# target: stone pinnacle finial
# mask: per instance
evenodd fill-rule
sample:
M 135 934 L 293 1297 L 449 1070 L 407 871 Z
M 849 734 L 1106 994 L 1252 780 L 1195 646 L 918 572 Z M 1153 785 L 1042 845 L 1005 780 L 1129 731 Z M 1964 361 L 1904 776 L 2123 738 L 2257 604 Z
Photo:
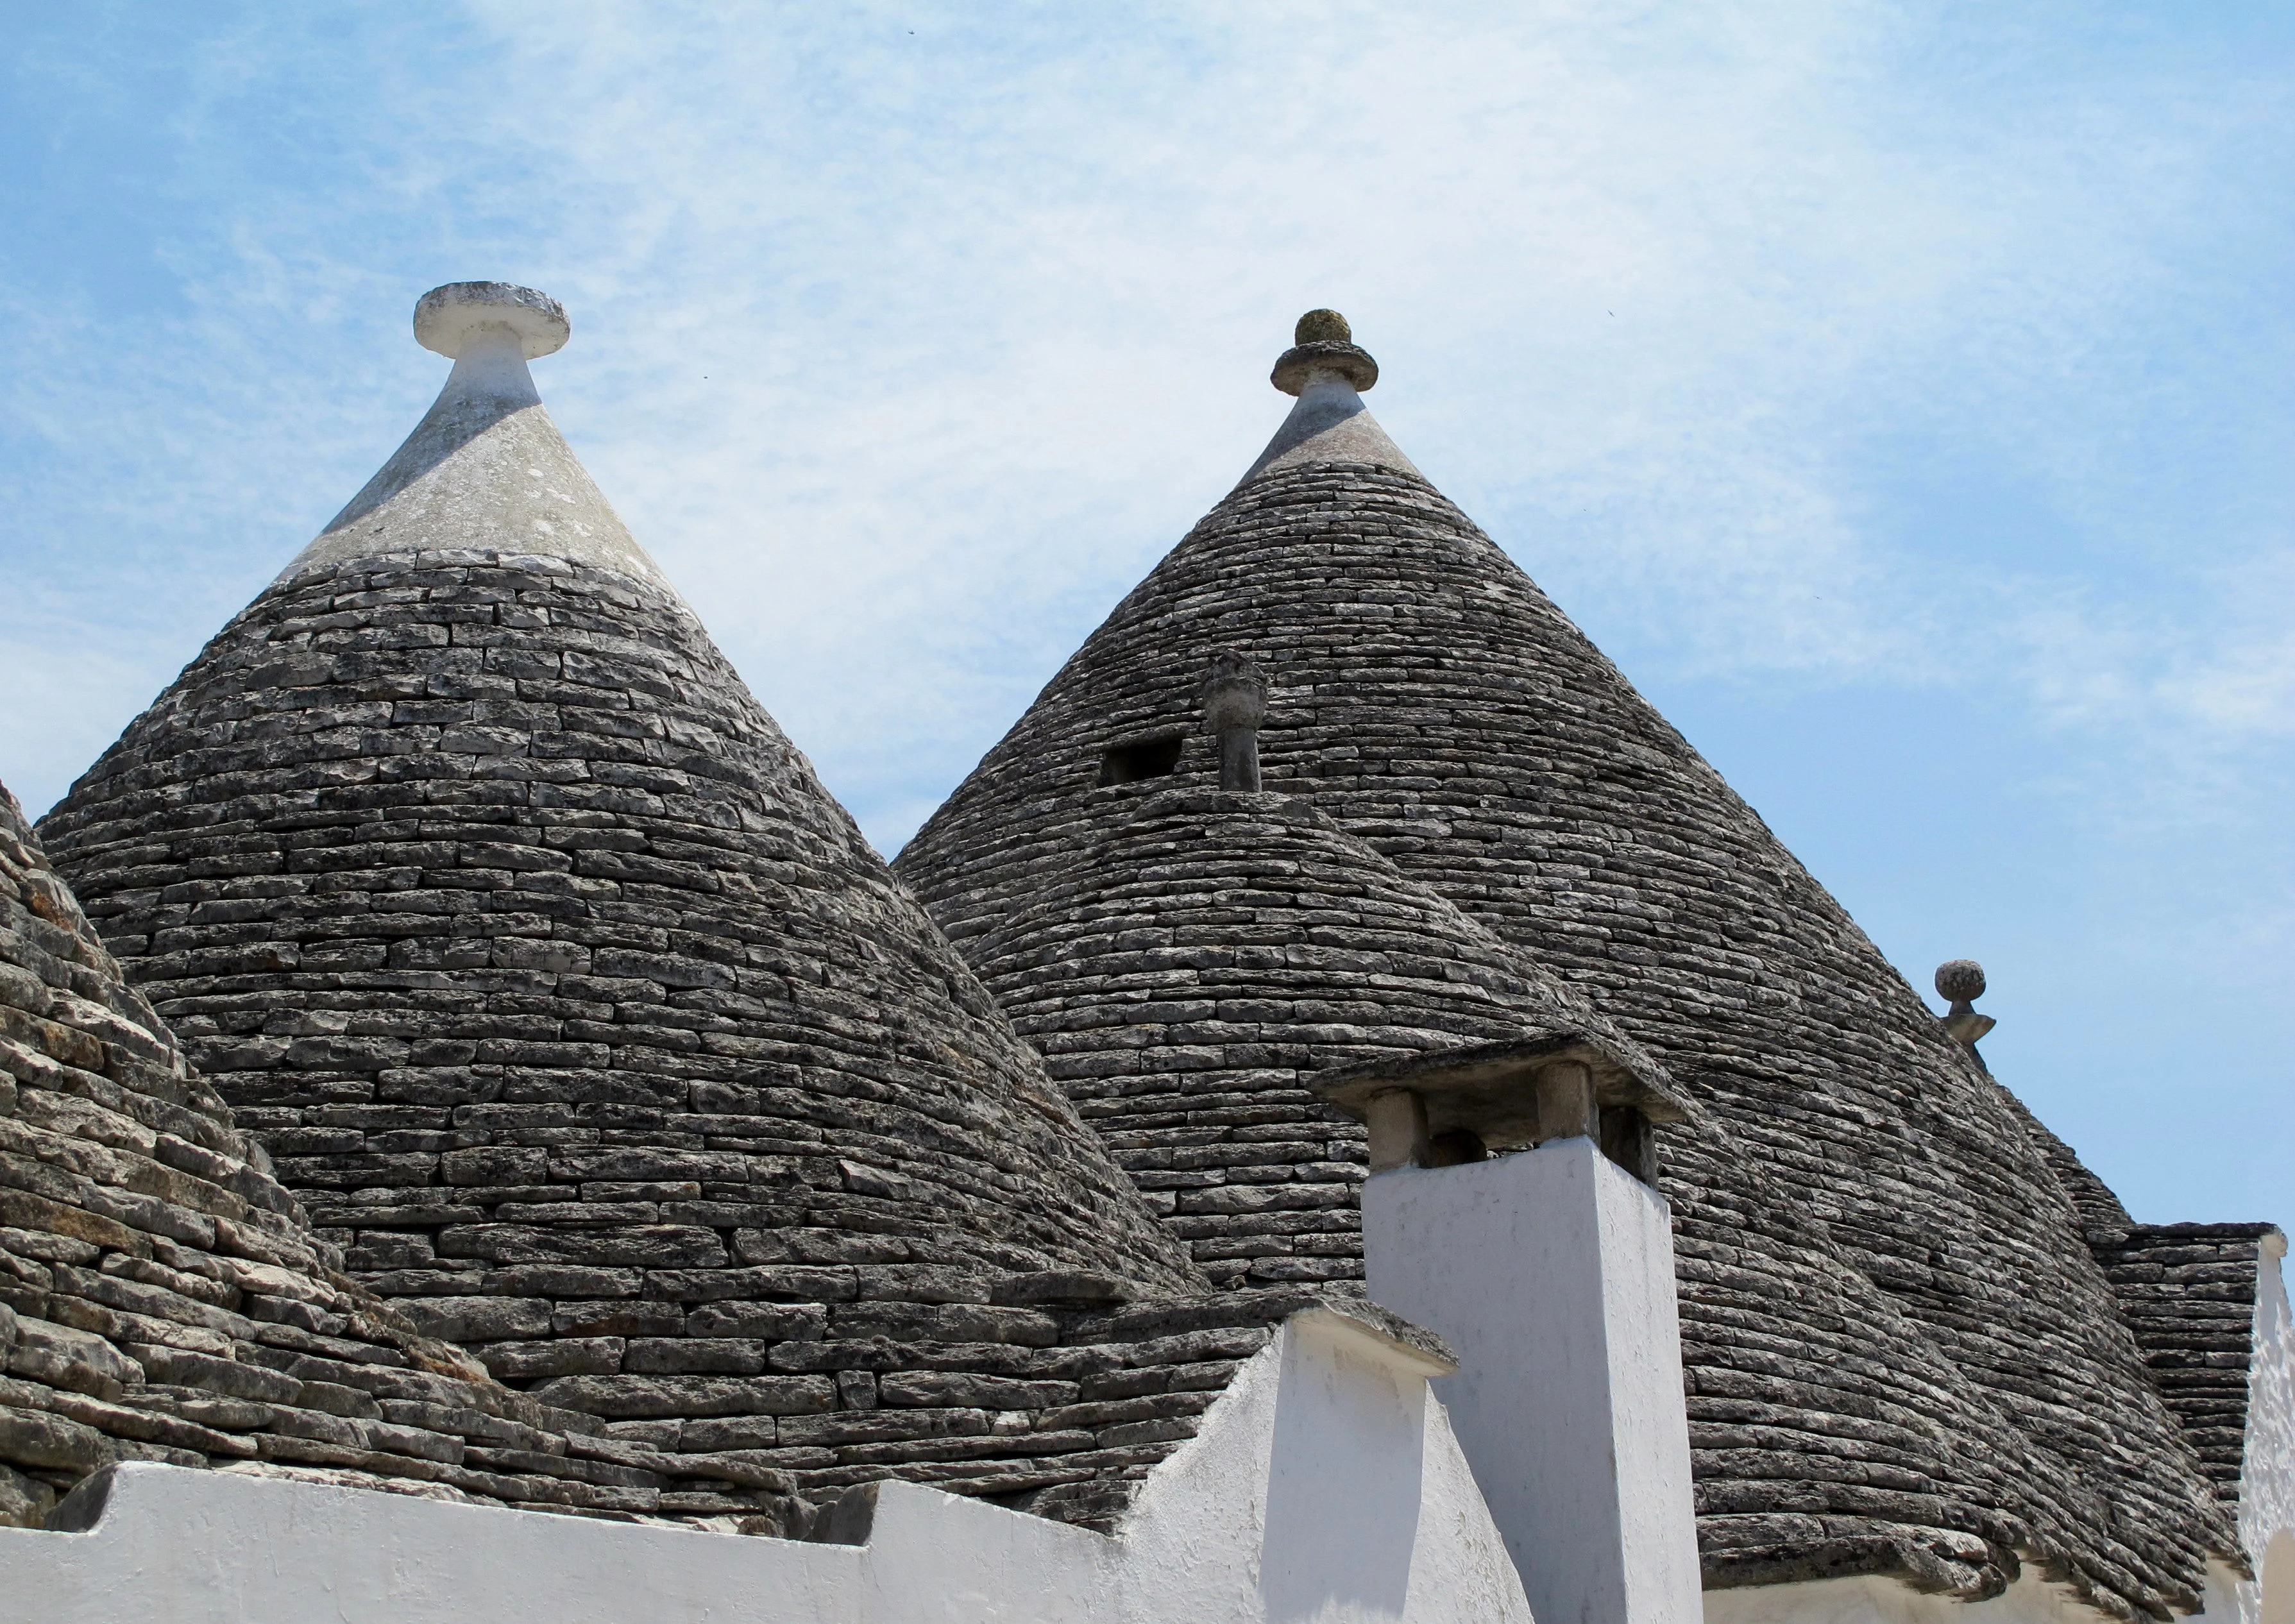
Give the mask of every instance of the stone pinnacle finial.
M 1378 368 L 1373 357 L 1352 342 L 1352 331 L 1344 317 L 1334 309 L 1319 308 L 1305 313 L 1295 324 L 1294 347 L 1278 358 L 1270 379 L 1283 393 L 1298 396 L 1321 373 L 1344 381 L 1358 393 L 1371 388 L 1378 379 Z
M 1975 1043 L 1997 1024 L 1994 1017 L 1973 1011 L 1972 1000 L 1984 993 L 1987 983 L 1981 965 L 1972 959 L 1955 959 L 1941 964 L 1935 972 L 1934 983 L 1939 994 L 1950 1001 L 1950 1009 L 1942 1023 L 1948 1033 L 1973 1056 Z
M 1940 996 L 1956 1002 L 1970 1001 L 1982 995 L 1986 989 L 1986 981 L 1981 964 L 1970 959 L 1955 959 L 1941 964 L 1935 972 L 1934 984 Z
M 571 330 L 564 307 L 555 299 L 535 290 L 502 282 L 476 282 L 446 284 L 429 291 L 418 301 L 413 316 L 414 337 L 424 348 L 456 359 L 477 335 L 489 328 L 504 329 L 518 340 L 523 358 L 529 360 L 554 353 L 567 343 Z
M 1219 739 L 1221 761 L 1221 787 L 1222 790 L 1256 792 L 1262 788 L 1256 736 L 1266 713 L 1266 684 L 1254 663 L 1237 650 L 1221 649 L 1213 655 L 1201 689 L 1206 720 Z

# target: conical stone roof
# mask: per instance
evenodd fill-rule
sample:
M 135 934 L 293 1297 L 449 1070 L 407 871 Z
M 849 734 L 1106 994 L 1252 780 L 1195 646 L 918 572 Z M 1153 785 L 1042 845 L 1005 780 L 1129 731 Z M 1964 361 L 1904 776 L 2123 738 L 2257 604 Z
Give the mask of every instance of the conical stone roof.
M 1971 1535 L 1992 1541 L 1949 1587 L 2003 1584 L 2025 1554 L 2109 1612 L 2152 1613 L 2196 1604 L 2205 1554 L 2236 1549 L 2054 1179 L 2008 1096 L 1947 1039 L 1918 997 L 1744 803 L 1501 551 L 1397 453 L 1361 406 L 1367 360 L 1338 332 L 1303 331 L 1276 374 L 1301 400 L 1266 455 L 1117 608 L 901 855 L 896 868 L 968 952 L 1080 861 L 1106 833 L 1082 810 L 1115 764 L 1137 771 L 1139 741 L 1168 740 L 1172 787 L 1213 783 L 1211 755 L 1188 728 L 1198 673 L 1221 647 L 1248 647 L 1265 670 L 1275 706 L 1260 740 L 1269 788 L 1302 796 L 1484 926 L 1530 951 L 1659 1057 L 1727 1142 L 1678 1130 L 1668 1138 L 1708 1583 L 1758 1582 L 1848 1571 L 1919 1572 L 1914 1551 L 1948 1552 Z M 1999 1471 L 1996 1488 L 1938 1479 L 1857 1439 L 1866 1408 L 1782 1351 L 1823 1344 L 1825 1253 L 1845 1261 L 1894 1310 L 1841 1356 L 1902 1374 L 1904 1404 L 1923 1408 L 1922 1365 L 1951 1368 L 1969 1404 L 1951 1413 Z M 1794 1463 L 1740 1476 L 1749 1432 Z M 1750 1223 L 1749 1212 L 1781 1200 L 1799 1208 L 1779 1226 Z
M 1366 1159 L 1362 1128 L 1312 1096 L 1305 1079 L 1321 1069 L 1482 1042 L 1588 1035 L 1623 1071 L 1662 1077 L 1654 1064 L 1573 996 L 1301 798 L 1209 788 L 1167 789 L 1162 778 L 1093 790 L 1080 812 L 1107 833 L 967 947 L 984 980 L 1124 1167 L 1215 1282 L 1233 1285 L 1360 1279 L 1362 1269 L 1358 1193 Z
M 907 1367 L 883 1347 L 1056 1339 L 1041 1305 L 1197 1289 L 1200 1278 L 924 911 L 904 892 L 600 498 L 534 396 L 524 363 L 563 318 L 542 296 L 478 283 L 427 298 L 417 331 L 461 353 L 438 404 L 365 494 L 198 657 L 43 821 L 42 834 L 124 966 L 363 1282 L 511 1382 L 676 1440 L 685 1417 L 741 1416 L 747 1445 L 775 1445 L 777 1416 L 817 1418 L 791 1464 L 833 1473 L 948 1419 L 928 1403 L 832 1436 L 817 1417 L 878 1401 L 877 1373 Z M 780 1343 L 854 1345 L 874 1353 L 772 1352 Z
M 463 1351 L 436 1340 L 339 1274 L 336 1249 L 313 1233 L 258 1146 L 233 1127 L 224 1104 L 186 1064 L 173 1034 L 125 981 L 3 786 L 0 789 L 0 1525 L 86 1527 L 100 1506 L 100 1473 L 119 1461 L 151 1461 L 539 1509 L 643 1516 L 676 1506 L 682 1480 L 716 1478 L 715 1464 L 607 1439 L 602 1423 L 502 1389 Z

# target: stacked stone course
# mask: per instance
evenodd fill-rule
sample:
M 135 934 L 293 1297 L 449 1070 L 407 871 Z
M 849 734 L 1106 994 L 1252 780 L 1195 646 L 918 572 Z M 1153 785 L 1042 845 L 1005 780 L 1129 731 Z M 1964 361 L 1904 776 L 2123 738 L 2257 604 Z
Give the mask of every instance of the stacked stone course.
M 1632 1065 L 1654 1075 L 1657 1067 L 1572 995 L 1302 800 L 1278 795 L 1171 788 L 1165 778 L 1090 791 L 1072 809 L 1093 843 L 1070 867 L 1003 916 L 976 919 L 964 945 L 982 977 L 1156 1209 L 1215 1282 L 1231 1285 L 1362 1277 L 1359 1191 L 1366 1160 L 1363 1130 L 1310 1094 L 1303 1078 L 1319 1069 L 1468 1043 L 1593 1029 Z
M 600 1416 L 617 1442 L 708 1461 L 731 1477 L 670 1494 L 666 1510 L 772 1519 L 890 1472 L 1087 1518 L 1102 1516 L 1192 1426 L 1232 1365 L 1090 1337 L 1111 1302 L 1196 1291 L 1198 1278 L 959 959 L 898 888 L 674 600 L 641 582 L 542 559 L 453 554 L 344 562 L 296 573 L 237 618 L 49 820 L 126 959 L 366 1287 L 390 1298 L 412 1328 L 468 1348 L 492 1376 L 554 1408 Z
M 718 1477 L 709 1462 L 673 1459 L 609 1438 L 600 1422 L 502 1388 L 461 1351 L 429 1338 L 340 1273 L 335 1248 L 313 1234 L 258 1147 L 239 1132 L 145 1001 L 129 989 L 4 788 L 0 788 L 0 1522 L 38 1527 L 78 1485 L 119 1461 L 154 1461 L 592 1514 L 653 1514 L 676 1506 L 679 1480 Z
M 780 1237 L 812 1261 L 682 1271 L 542 1265 L 459 1277 L 419 1270 L 415 1289 L 465 1291 L 385 1302 L 339 1272 L 338 1250 L 318 1234 L 119 970 L 0 790 L 0 1522 L 80 1527 L 96 1506 L 56 1507 L 75 1487 L 119 1460 L 159 1461 L 584 1514 L 675 1519 L 739 1531 L 833 1538 L 845 1490 L 902 1475 L 1095 1528 L 1111 1528 L 1145 1473 L 1195 1432 L 1199 1418 L 1285 1317 L 1323 1301 L 1303 1292 L 1179 1295 L 1125 1305 L 1120 1283 L 1074 1270 L 990 1274 L 948 1266 L 827 1260 L 898 1253 L 901 1243 L 819 1231 Z M 521 1393 L 492 1380 L 470 1354 L 519 1379 L 583 1339 L 550 1331 L 610 1333 L 615 1374 L 559 1375 Z M 1411 1334 L 1361 1304 L 1340 1304 L 1392 1334 Z
M 2284 1246 L 2284 1232 L 2266 1223 L 2138 1225 L 2110 1190 L 2062 1139 L 2034 1120 L 2030 1125 L 2079 1219 L 2088 1247 L 2112 1285 L 2148 1369 L 2192 1443 L 2217 1496 L 2236 1512 L 2246 1461 L 2259 1272 L 2266 1245 Z
M 1708 1584 L 1765 1582 L 1849 1571 L 1895 1572 L 1969 1596 L 1997 1590 L 2030 1559 L 2108 1612 L 2156 1616 L 2195 1605 L 2210 1555 L 2237 1561 L 2236 1540 L 2020 1114 L 1755 815 L 1497 547 L 1420 477 L 1359 410 L 1332 428 L 1279 433 L 1269 456 L 1117 608 L 901 855 L 895 867 L 970 955 L 1107 838 L 1115 810 L 1093 800 L 1104 752 L 1121 740 L 1184 732 L 1170 788 L 1211 784 L 1214 750 L 1193 718 L 1198 673 L 1220 649 L 1247 649 L 1266 674 L 1270 714 L 1257 739 L 1267 788 L 1302 797 L 1575 989 L 1657 1057 L 1704 1112 L 1695 1126 L 1666 1131 Z M 1873 1429 L 1877 1395 L 1895 1390 L 1929 1441 L 1909 1457 Z M 1842 1367 L 1873 1372 L 1879 1386 L 1860 1394 Z M 1912 1550 L 1949 1555 L 1951 1571 L 1931 1571 Z M 1935 1367 L 1958 1376 L 1929 1408 Z M 1335 967 L 1332 997 L 1356 984 Z
M 397 1324 L 464 1349 L 520 1402 L 576 1416 L 586 1437 L 656 1462 L 659 1512 L 785 1531 L 813 1530 L 848 1488 L 896 1474 L 1102 1526 L 1302 1297 L 1205 1295 L 1205 1283 L 968 970 L 751 696 L 582 471 L 535 397 L 522 362 L 564 341 L 563 313 L 531 291 L 479 285 L 441 290 L 417 310 L 418 336 L 459 358 L 437 404 L 345 513 L 208 647 L 47 818 L 44 830 L 114 949 L 362 1285 L 388 1298 Z
M 787 1261 L 1095 1270 L 1173 1286 L 1188 1273 L 1024 1048 L 676 601 L 641 583 L 536 558 L 420 555 L 321 567 L 275 585 L 224 632 L 43 826 L 126 963 L 355 1268 L 390 1294 L 494 1295 L 557 1304 L 496 1358 L 513 1377 L 608 1372 L 616 1303 L 648 1272 L 723 1270 Z
M 2130 1223 L 2123 1228 L 2089 1231 L 2089 1245 L 2118 1293 L 2144 1360 L 2197 1452 L 2217 1495 L 2234 1510 L 2239 1501 L 2248 1431 L 2250 1369 L 2260 1250 L 2276 1227 L 2261 1223 L 2144 1225 Z

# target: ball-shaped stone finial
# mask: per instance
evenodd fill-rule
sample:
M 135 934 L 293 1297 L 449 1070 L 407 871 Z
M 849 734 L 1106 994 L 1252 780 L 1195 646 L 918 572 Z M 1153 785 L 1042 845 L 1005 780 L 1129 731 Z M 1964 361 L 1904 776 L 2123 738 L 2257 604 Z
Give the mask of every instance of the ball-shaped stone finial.
M 1972 1000 L 1982 995 L 1986 989 L 1985 975 L 1980 964 L 1972 959 L 1956 959 L 1944 962 L 1935 971 L 1934 983 L 1937 992 L 1947 1000 L 1956 1002 Z
M 1326 308 L 1307 312 L 1296 323 L 1294 346 L 1278 359 L 1270 380 L 1281 392 L 1299 396 L 1318 372 L 1336 375 L 1358 391 L 1368 390 L 1377 382 L 1378 370 L 1376 361 L 1352 341 L 1350 325 L 1338 312 Z
M 446 284 L 429 291 L 418 301 L 413 316 L 414 335 L 421 347 L 451 358 L 458 357 L 474 335 L 487 327 L 507 328 L 519 340 L 522 355 L 529 360 L 553 353 L 567 343 L 571 328 L 563 306 L 551 297 L 531 289 L 502 282 L 475 282 Z

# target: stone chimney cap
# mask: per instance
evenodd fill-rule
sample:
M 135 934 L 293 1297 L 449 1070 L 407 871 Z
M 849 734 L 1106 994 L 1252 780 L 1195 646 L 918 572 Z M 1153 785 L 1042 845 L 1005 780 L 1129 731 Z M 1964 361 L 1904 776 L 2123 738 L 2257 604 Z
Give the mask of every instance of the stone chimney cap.
M 1358 1121 L 1365 1120 L 1372 1097 L 1398 1088 L 1410 1089 L 1425 1098 L 1429 1132 L 1464 1128 L 1494 1149 L 1532 1143 L 1540 1137 L 1535 1076 L 1549 1065 L 1571 1060 L 1589 1067 L 1600 1104 L 1633 1106 L 1653 1122 L 1677 1122 L 1687 1119 L 1687 1105 L 1670 1089 L 1639 1078 L 1604 1046 L 1581 1033 L 1563 1032 L 1526 1039 L 1502 1041 L 1425 1052 L 1313 1073 L 1304 1080 L 1315 1096 Z
M 1295 328 L 1295 346 L 1278 357 L 1270 379 L 1276 388 L 1288 395 L 1301 395 L 1313 371 L 1325 371 L 1338 372 L 1358 393 L 1374 387 L 1379 376 L 1376 361 L 1352 342 L 1351 329 L 1344 317 L 1333 309 L 1316 309 L 1303 314 Z
M 488 326 L 506 326 L 519 338 L 523 356 L 529 360 L 554 353 L 567 343 L 571 328 L 563 306 L 555 299 L 535 290 L 502 282 L 472 282 L 446 284 L 432 290 L 419 299 L 413 314 L 414 336 L 423 347 L 451 358 L 459 357 L 474 333 Z

